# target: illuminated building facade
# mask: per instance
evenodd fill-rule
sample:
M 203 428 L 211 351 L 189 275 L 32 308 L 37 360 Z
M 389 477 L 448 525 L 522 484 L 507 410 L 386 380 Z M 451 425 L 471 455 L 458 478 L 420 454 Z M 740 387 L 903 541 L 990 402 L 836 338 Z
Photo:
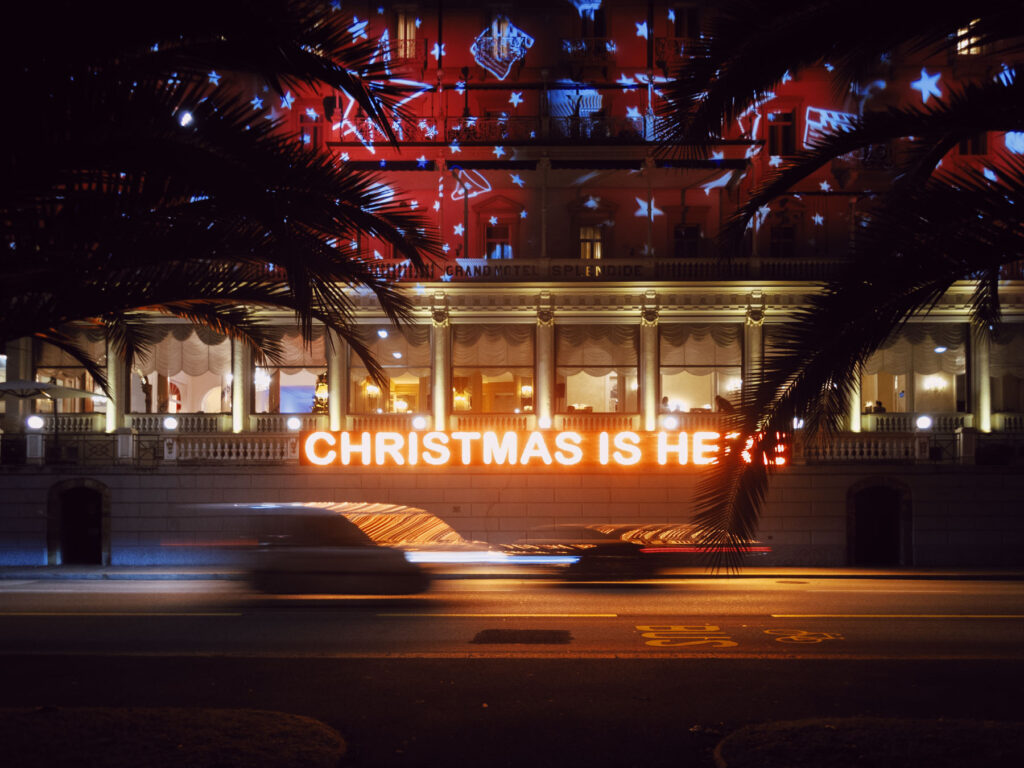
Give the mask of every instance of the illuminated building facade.
M 888 182 L 895 148 L 881 147 L 836 161 L 760 211 L 748 232 L 743 258 L 717 260 L 714 237 L 748 192 L 787 157 L 866 110 L 942 98 L 957 82 L 1005 73 L 1007 62 L 971 48 L 950 59 L 893 61 L 871 82 L 837 99 L 826 65 L 787 76 L 772 97 L 740 116 L 708 160 L 687 160 L 657 152 L 659 88 L 699 40 L 714 3 L 557 1 L 544 3 L 342 3 L 354 39 L 375 39 L 395 78 L 412 89 L 393 125 L 401 146 L 393 148 L 346 96 L 328 92 L 284 94 L 253 88 L 253 108 L 281 118 L 302 143 L 327 149 L 352 168 L 378 173 L 380 197 L 423 211 L 442 239 L 444 258 L 419 271 L 371 238 L 338 243 L 338 248 L 373 259 L 380 273 L 406 285 L 415 303 L 416 323 L 399 331 L 388 324 L 370 294 L 357 296 L 360 335 L 385 370 L 387 386 L 372 381 L 359 358 L 322 332 L 308 348 L 282 315 L 288 357 L 278 366 L 254 366 L 247 351 L 199 329 L 168 322 L 150 354 L 129 366 L 107 354 L 102 339 L 82 336 L 110 371 L 114 398 L 50 403 L 6 402 L 3 483 L 9 491 L 0 522 L 0 562 L 40 564 L 68 560 L 74 504 L 94 510 L 88 560 L 118 563 L 159 561 L 161 541 L 203 531 L 203 521 L 181 516 L 177 506 L 194 502 L 376 501 L 425 507 L 473 540 L 510 541 L 537 524 L 686 520 L 707 434 L 718 434 L 719 415 L 754 378 L 779 329 L 844 259 L 875 191 Z M 972 285 L 960 284 L 928 315 L 905 326 L 867 362 L 846 432 L 812 451 L 795 431 L 789 461 L 773 482 L 761 531 L 778 564 L 1004 564 L 1019 562 L 1022 538 L 1016 510 L 1024 493 L 1024 283 L 1015 272 L 1000 286 L 1007 329 L 992 343 L 971 334 L 967 322 Z M 594 451 L 581 461 L 408 461 L 411 435 L 492 434 L 492 457 L 507 454 L 513 434 L 520 459 L 531 439 L 574 457 L 572 433 Z M 94 388 L 82 369 L 60 352 L 22 340 L 7 347 L 6 376 Z M 401 450 L 385 440 L 384 461 L 300 462 L 308 435 L 318 432 L 379 445 L 381 433 L 403 438 Z M 992 133 L 959 146 L 943 161 L 999 172 L 999 154 L 1024 152 L 1024 136 Z M 689 461 L 656 461 L 658 439 L 678 441 L 684 432 Z M 634 464 L 598 458 L 631 443 L 655 446 Z M 25 432 L 24 421 L 36 409 L 43 428 Z

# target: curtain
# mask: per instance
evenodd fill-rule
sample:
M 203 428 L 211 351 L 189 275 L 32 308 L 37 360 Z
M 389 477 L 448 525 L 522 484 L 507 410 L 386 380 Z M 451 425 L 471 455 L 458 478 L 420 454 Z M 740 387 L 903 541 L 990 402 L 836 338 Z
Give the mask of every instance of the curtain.
M 286 330 L 282 337 L 283 356 L 281 365 L 275 369 L 290 375 L 305 371 L 316 373 L 321 371 L 327 367 L 324 328 L 318 325 L 314 330 L 314 336 L 308 348 L 303 339 L 297 327 Z
M 1004 325 L 996 335 L 990 347 L 990 375 L 997 378 L 1006 375 L 1024 378 L 1024 327 Z
M 358 327 L 355 334 L 358 339 L 368 347 L 374 359 L 385 369 L 388 376 L 393 378 L 406 373 L 420 378 L 430 376 L 431 366 L 430 325 L 417 325 L 405 326 L 399 329 L 389 325 L 367 325 Z M 366 376 L 366 369 L 361 359 L 352 351 L 350 357 L 351 378 L 359 379 Z M 384 332 L 387 336 L 382 336 L 380 332 Z
M 532 371 L 534 364 L 534 347 L 535 327 L 531 325 L 500 324 L 453 325 L 452 355 L 454 368 L 473 368 L 488 376 L 497 376 L 517 368 L 528 368 Z
M 603 376 L 613 372 L 621 374 L 631 373 L 635 375 L 638 361 L 639 337 L 639 327 L 622 325 L 573 325 L 555 327 L 556 362 L 559 375 L 568 376 L 583 372 L 593 376 Z
M 659 325 L 659 342 L 660 364 L 664 366 L 681 366 L 698 375 L 704 375 L 711 370 L 697 372 L 700 368 L 710 366 L 740 366 L 742 357 L 740 337 L 742 326 L 734 323 L 702 324 L 666 323 Z
M 205 328 L 188 325 L 156 326 L 163 334 L 163 338 L 137 360 L 134 367 L 147 373 L 154 371 L 169 378 L 183 372 L 189 376 L 200 376 L 208 372 L 222 376 L 231 372 L 231 344 L 227 338 Z
M 884 372 L 893 375 L 907 375 L 911 373 L 927 375 L 942 373 L 954 375 L 966 373 L 966 340 L 967 326 L 963 324 L 914 323 L 906 325 L 888 339 L 867 361 L 863 371 L 866 376 Z M 934 350 L 944 346 L 946 351 L 939 353 Z
M 63 378 L 80 376 L 84 371 L 82 364 L 66 352 L 48 343 L 40 342 L 35 345 L 35 367 L 49 369 L 48 374 Z M 68 334 L 79 346 L 91 360 L 102 365 L 106 359 L 106 346 L 102 329 L 93 328 L 71 329 Z

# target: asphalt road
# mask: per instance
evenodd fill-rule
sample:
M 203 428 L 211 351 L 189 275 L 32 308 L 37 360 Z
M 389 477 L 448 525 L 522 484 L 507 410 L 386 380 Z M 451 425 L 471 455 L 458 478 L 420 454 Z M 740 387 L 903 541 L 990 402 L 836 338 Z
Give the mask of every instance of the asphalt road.
M 642 585 L 568 586 L 537 581 L 481 580 L 445 582 L 420 599 L 271 600 L 244 593 L 237 584 L 219 582 L 0 582 L 0 707 L 23 704 L 250 707 L 313 716 L 338 729 L 350 743 L 348 766 L 712 766 L 711 749 L 721 736 L 746 723 L 807 717 L 860 715 L 1024 721 L 1024 583 L 995 581 L 815 580 L 707 579 Z
M 238 582 L 0 582 L 0 653 L 202 654 L 255 656 L 416 657 L 461 658 L 487 656 L 619 657 L 679 656 L 823 658 L 1024 658 L 1024 583 L 1011 581 L 778 579 L 722 579 L 664 580 L 647 582 L 570 584 L 540 580 L 481 579 L 440 581 L 424 596 L 389 598 L 307 596 L 275 598 L 251 594 Z

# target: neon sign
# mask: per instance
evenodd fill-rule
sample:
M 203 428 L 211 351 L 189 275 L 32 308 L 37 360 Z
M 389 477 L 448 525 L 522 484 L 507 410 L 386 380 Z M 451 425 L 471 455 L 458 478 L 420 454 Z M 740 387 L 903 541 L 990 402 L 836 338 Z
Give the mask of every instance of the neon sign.
M 716 463 L 719 454 L 740 447 L 748 463 L 752 438 L 740 445 L 736 434 L 724 435 L 713 431 L 640 433 L 631 431 L 588 433 L 569 431 L 496 432 L 491 431 L 365 432 L 339 432 L 317 431 L 303 434 L 301 438 L 300 463 L 312 466 L 355 466 L 374 467 L 419 466 L 567 467 L 578 466 L 702 466 Z M 787 463 L 785 444 L 779 444 L 772 463 L 778 467 Z

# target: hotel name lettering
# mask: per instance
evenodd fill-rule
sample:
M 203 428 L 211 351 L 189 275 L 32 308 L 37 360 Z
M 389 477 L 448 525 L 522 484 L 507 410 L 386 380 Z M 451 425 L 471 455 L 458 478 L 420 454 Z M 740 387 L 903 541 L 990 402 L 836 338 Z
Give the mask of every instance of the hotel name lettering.
M 316 431 L 301 434 L 300 463 L 314 466 L 364 466 L 368 467 L 429 466 L 558 467 L 589 466 L 701 466 L 715 463 L 721 453 L 740 449 L 748 462 L 752 439 L 741 440 L 734 434 L 724 436 L 714 431 L 640 433 L 631 431 L 586 433 L 569 431 L 496 432 L 490 431 L 333 432 Z M 772 463 L 779 466 L 786 464 L 786 445 L 780 444 Z
M 630 262 L 621 260 L 610 263 L 583 263 L 578 260 L 528 260 L 515 263 L 499 260 L 461 259 L 456 262 L 429 263 L 419 267 L 408 262 L 393 262 L 389 261 L 367 262 L 368 266 L 377 277 L 394 281 L 522 281 L 543 280 L 574 281 L 608 281 L 685 278 L 685 265 L 676 261 Z

